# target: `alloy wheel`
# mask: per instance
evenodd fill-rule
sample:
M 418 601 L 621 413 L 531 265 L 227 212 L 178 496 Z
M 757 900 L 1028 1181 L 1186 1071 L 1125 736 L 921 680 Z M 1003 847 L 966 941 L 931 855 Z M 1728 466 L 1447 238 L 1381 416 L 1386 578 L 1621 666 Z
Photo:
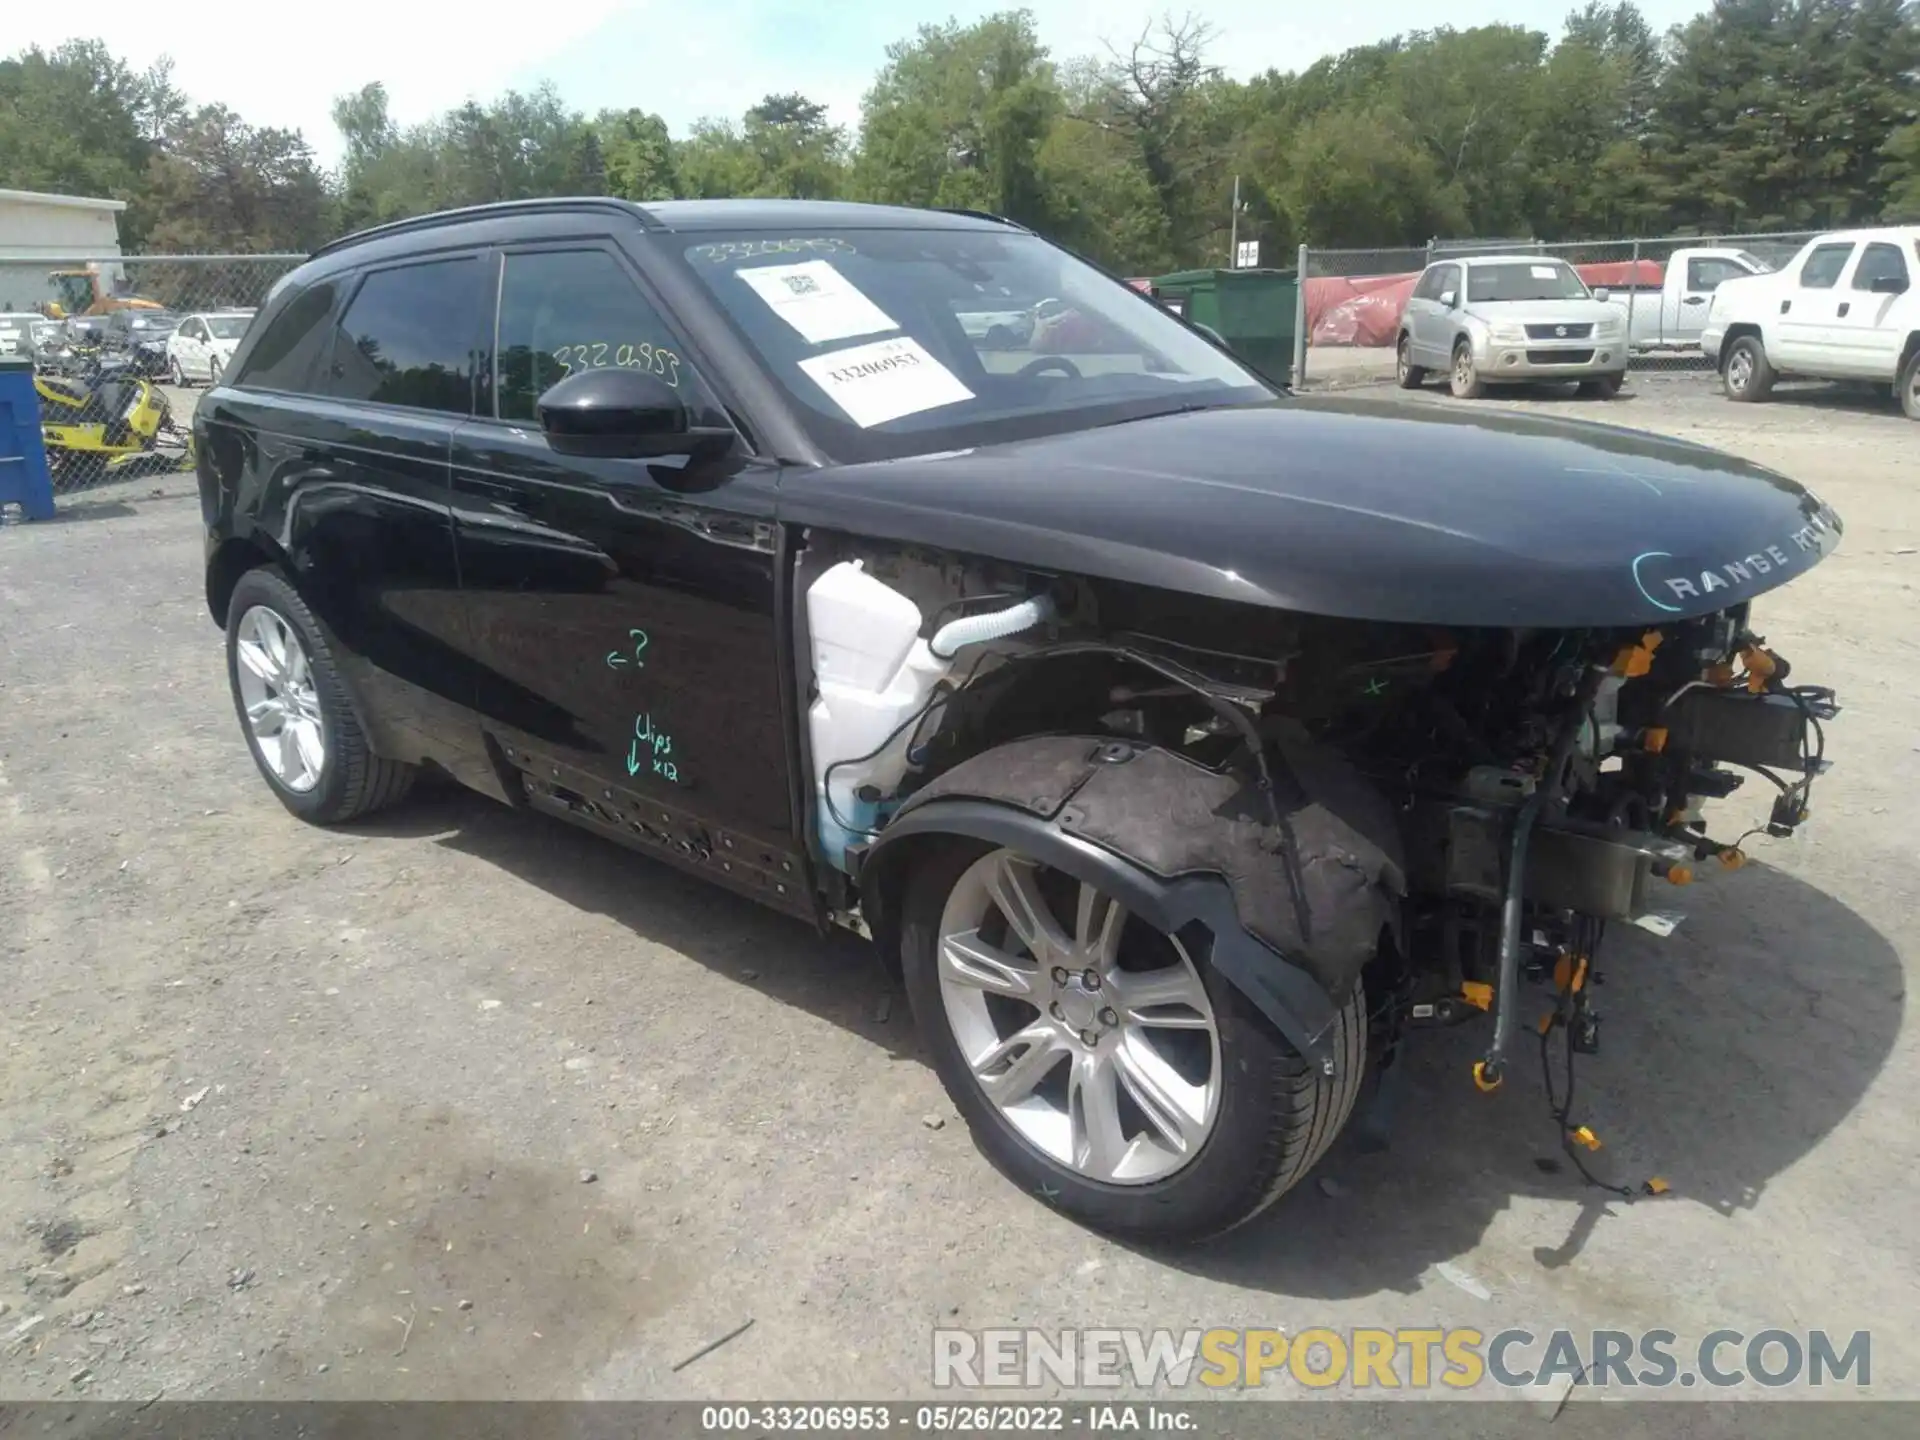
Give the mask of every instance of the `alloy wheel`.
M 1742 346 L 1729 357 L 1726 374 L 1728 388 L 1736 392 L 1745 392 L 1752 380 L 1754 367 L 1751 352 Z
M 1028 1146 L 1090 1181 L 1139 1186 L 1166 1179 L 1196 1159 L 1218 1116 L 1222 1073 L 1218 1024 L 1206 986 L 1183 945 L 1130 914 L 1104 892 L 1003 848 L 984 855 L 961 875 L 945 903 L 939 926 L 937 962 L 942 1008 L 960 1052 L 985 1098 Z
M 326 761 L 326 729 L 309 656 L 296 630 L 283 616 L 267 606 L 255 605 L 241 616 L 235 640 L 236 676 L 251 738 L 264 764 L 287 790 L 304 793 L 313 789 L 319 781 Z

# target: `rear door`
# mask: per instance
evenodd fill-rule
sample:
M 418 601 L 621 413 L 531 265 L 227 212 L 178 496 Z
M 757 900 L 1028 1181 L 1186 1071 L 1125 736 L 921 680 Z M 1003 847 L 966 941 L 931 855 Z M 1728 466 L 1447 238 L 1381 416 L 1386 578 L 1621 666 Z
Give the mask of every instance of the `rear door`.
M 1419 287 L 1424 301 L 1419 307 L 1418 331 L 1415 337 L 1421 363 L 1429 368 L 1443 368 L 1449 364 L 1451 321 L 1452 314 L 1442 298 L 1450 292 L 1460 300 L 1462 266 L 1454 264 L 1441 264 L 1430 268 Z
M 470 415 L 487 300 L 483 252 L 476 249 L 341 273 L 296 296 L 263 333 L 236 384 L 202 398 L 211 463 L 259 496 L 248 506 L 270 543 L 287 554 L 302 592 L 330 632 L 336 659 L 360 700 L 377 750 L 395 760 L 433 760 L 485 789 L 490 775 L 468 703 L 472 689 L 449 506 L 448 455 L 454 428 Z
M 498 303 L 490 386 L 481 416 L 458 431 L 452 456 L 457 546 L 480 678 L 476 701 L 483 725 L 538 803 L 617 832 L 783 908 L 810 915 L 812 902 L 791 804 L 785 739 L 792 697 L 785 693 L 775 590 L 775 468 L 751 463 L 690 473 L 682 460 L 580 459 L 554 454 L 537 422 L 538 397 L 565 376 L 605 365 L 647 368 L 681 393 L 700 424 L 727 425 L 728 413 L 630 255 L 609 237 L 503 247 L 492 260 Z
M 1838 289 L 1836 334 L 1837 374 L 1890 382 L 1894 381 L 1905 335 L 1894 327 L 1890 313 L 1911 287 L 1912 277 L 1907 258 L 1897 244 L 1880 240 L 1865 243 Z
M 1793 288 L 1780 299 L 1778 316 L 1757 316 L 1768 336 L 1769 358 L 1777 368 L 1817 376 L 1845 373 L 1834 366 L 1843 363 L 1838 310 L 1843 298 L 1836 294 L 1840 278 L 1847 270 L 1857 246 L 1850 239 L 1816 244 L 1801 263 Z

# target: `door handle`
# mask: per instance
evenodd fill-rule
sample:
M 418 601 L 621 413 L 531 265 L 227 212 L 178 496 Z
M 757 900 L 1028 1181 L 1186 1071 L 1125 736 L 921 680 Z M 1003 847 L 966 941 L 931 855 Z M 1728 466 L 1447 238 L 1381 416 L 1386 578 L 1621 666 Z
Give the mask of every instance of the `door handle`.
M 1785 314 L 1790 311 L 1792 304 L 1791 299 L 1781 301 L 1779 308 L 1779 313 Z
M 1682 303 L 1691 306 L 1696 306 L 1705 303 L 1705 297 L 1700 295 L 1690 295 L 1685 297 Z
M 1841 317 L 1845 317 L 1849 313 L 1850 307 L 1850 302 L 1839 302 L 1837 314 Z

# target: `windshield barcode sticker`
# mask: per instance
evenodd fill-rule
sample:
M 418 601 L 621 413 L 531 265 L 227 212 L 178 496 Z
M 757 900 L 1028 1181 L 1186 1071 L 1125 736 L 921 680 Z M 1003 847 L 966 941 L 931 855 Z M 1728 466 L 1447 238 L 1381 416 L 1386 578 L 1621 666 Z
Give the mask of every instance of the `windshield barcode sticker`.
M 914 339 L 902 336 L 800 361 L 800 368 L 860 427 L 869 428 L 897 418 L 974 398 L 973 393 Z
M 896 330 L 899 326 L 828 262 L 817 260 L 791 265 L 748 268 L 735 272 L 777 314 L 812 344 Z

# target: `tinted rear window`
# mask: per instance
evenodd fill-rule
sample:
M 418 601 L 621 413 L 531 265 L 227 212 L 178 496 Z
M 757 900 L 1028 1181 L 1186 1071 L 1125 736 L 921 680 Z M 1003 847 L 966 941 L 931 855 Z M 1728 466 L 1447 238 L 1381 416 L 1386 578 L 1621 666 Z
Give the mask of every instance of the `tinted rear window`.
M 331 281 L 301 292 L 271 321 L 247 357 L 245 366 L 234 382 L 241 387 L 301 392 L 310 387 L 312 374 L 329 332 L 326 322 L 334 306 L 335 288 Z
M 475 362 L 485 307 L 481 263 L 477 258 L 459 258 L 369 272 L 336 327 L 324 391 L 332 396 L 469 415 Z

